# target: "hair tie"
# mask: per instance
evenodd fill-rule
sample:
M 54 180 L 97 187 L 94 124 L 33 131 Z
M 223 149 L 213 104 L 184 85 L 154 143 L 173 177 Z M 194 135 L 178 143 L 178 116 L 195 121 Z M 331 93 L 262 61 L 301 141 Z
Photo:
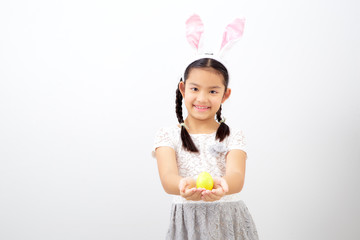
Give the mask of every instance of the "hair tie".
M 226 120 L 224 117 L 223 119 L 221 119 L 219 123 L 222 124 L 220 123 L 225 123 L 225 119 Z
M 186 128 L 187 129 L 189 129 L 183 121 L 181 124 L 180 122 L 180 126 L 182 126 Z

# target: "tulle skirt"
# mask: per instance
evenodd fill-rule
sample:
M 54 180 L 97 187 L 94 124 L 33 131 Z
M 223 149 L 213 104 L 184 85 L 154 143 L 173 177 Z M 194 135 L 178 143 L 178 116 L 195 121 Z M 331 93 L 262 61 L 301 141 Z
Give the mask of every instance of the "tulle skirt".
M 166 239 L 185 240 L 206 240 L 210 239 L 219 240 L 258 240 L 258 235 L 255 224 L 245 203 L 241 200 L 239 201 L 227 202 L 177 203 L 172 203 L 170 225 L 168 230 Z

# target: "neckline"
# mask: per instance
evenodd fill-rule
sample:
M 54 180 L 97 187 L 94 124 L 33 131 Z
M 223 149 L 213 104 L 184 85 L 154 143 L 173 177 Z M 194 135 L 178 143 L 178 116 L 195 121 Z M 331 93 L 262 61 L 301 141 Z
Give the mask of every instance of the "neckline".
M 189 133 L 189 135 L 194 136 L 208 135 L 212 135 L 216 133 L 216 130 L 215 132 L 209 133 L 197 133 L 193 134 Z
M 189 135 L 194 136 L 209 135 L 214 135 L 217 131 L 217 130 L 211 133 L 189 133 Z M 181 131 L 181 127 L 177 126 L 177 128 L 180 132 Z

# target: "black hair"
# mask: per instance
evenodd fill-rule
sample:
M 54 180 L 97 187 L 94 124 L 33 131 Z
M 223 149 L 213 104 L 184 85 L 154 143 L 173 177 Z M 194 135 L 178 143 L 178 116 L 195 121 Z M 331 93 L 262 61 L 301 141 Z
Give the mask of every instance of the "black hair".
M 186 69 L 184 73 L 184 81 L 182 78 L 179 80 L 185 82 L 189 75 L 190 71 L 194 68 L 211 68 L 217 71 L 223 76 L 224 80 L 225 92 L 226 92 L 229 82 L 229 75 L 227 70 L 223 64 L 216 60 L 211 58 L 202 58 L 195 61 L 190 64 Z M 219 122 L 222 120 L 221 113 L 222 108 L 221 105 L 216 114 L 216 118 L 220 125 L 217 130 L 215 139 L 219 139 L 220 142 L 224 140 L 228 136 L 230 135 L 230 131 L 229 126 L 223 122 Z M 199 152 L 191 138 L 191 137 L 187 130 L 185 126 L 181 126 L 181 138 L 183 147 L 187 150 L 191 152 Z M 183 98 L 178 85 L 176 92 L 176 99 L 175 101 L 176 105 L 175 109 L 179 124 L 184 123 L 182 112 L 182 100 Z

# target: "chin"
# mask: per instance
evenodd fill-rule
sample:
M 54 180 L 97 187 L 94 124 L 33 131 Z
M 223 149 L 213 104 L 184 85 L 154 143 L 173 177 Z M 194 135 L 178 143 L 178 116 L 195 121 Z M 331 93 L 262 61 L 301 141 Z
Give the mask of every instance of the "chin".
M 200 116 L 196 114 L 197 115 L 193 114 L 192 113 L 192 118 L 197 119 L 195 120 L 206 121 L 204 120 L 214 119 L 214 116 L 212 117 L 208 115 L 206 116 Z

